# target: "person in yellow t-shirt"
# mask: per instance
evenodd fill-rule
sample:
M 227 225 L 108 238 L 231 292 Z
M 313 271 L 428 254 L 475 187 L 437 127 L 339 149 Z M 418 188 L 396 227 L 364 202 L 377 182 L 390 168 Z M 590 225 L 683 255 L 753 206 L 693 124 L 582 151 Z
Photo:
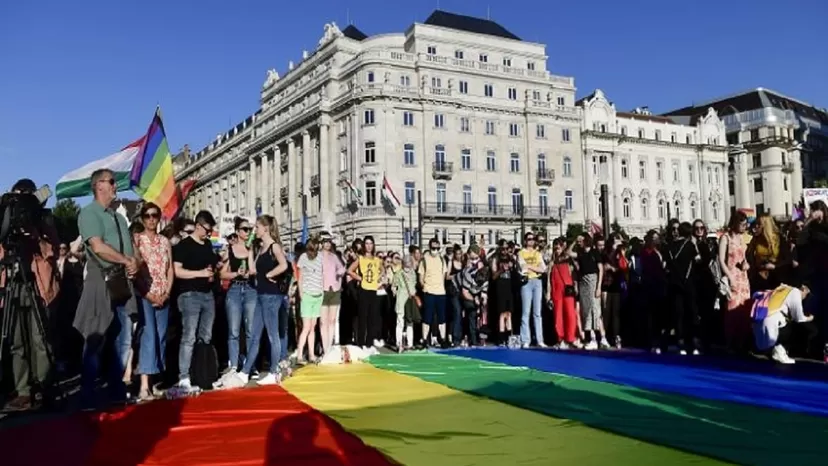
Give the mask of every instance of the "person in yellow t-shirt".
M 440 244 L 437 238 L 432 238 L 429 243 L 429 251 L 424 254 L 418 266 L 419 281 L 424 293 L 423 313 L 422 320 L 423 339 L 429 344 L 429 332 L 433 325 L 437 325 L 439 332 L 438 340 L 442 344 L 445 340 L 446 295 L 445 284 L 448 274 L 446 263 L 441 253 Z
M 524 247 L 517 253 L 519 270 L 524 280 L 521 290 L 521 301 L 522 309 L 520 333 L 522 347 L 527 348 L 531 343 L 531 335 L 529 323 L 530 311 L 533 318 L 537 345 L 542 348 L 546 347 L 543 337 L 543 326 L 541 313 L 542 305 L 543 285 L 540 277 L 545 272 L 546 268 L 541 252 L 537 248 L 535 234 L 530 232 L 524 235 Z
M 375 256 L 375 243 L 372 236 L 366 236 L 363 241 L 363 251 L 349 267 L 348 273 L 351 278 L 359 282 L 357 298 L 357 330 L 356 339 L 357 345 L 364 347 L 379 346 L 382 326 L 380 311 L 380 300 L 377 293 L 383 268 L 381 259 Z

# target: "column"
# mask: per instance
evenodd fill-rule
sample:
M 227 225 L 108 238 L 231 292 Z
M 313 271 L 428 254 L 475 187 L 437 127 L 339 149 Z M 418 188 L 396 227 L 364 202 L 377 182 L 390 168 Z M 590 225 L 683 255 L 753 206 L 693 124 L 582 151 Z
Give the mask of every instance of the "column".
M 788 155 L 790 159 L 789 163 L 792 165 L 792 172 L 790 176 L 791 182 L 791 190 L 792 206 L 797 206 L 800 202 L 803 190 L 803 177 L 802 162 L 800 150 L 796 150 L 790 151 Z M 793 207 L 790 211 L 793 212 Z
M 334 172 L 337 168 L 337 164 L 333 161 L 329 159 L 329 149 L 328 144 L 329 126 L 325 120 L 319 125 L 319 154 L 318 171 L 320 179 L 320 203 L 322 212 L 332 211 L 330 203 L 332 186 L 336 185 Z M 323 172 L 323 167 L 327 167 L 327 172 Z
M 272 172 L 273 178 L 270 191 L 270 208 L 275 216 L 280 222 L 284 222 L 281 216 L 282 209 L 280 207 L 279 192 L 279 188 L 281 185 L 281 174 L 280 167 L 281 153 L 279 145 L 273 145 L 273 170 Z
M 612 222 L 617 220 L 622 221 L 622 207 L 621 168 L 621 153 L 617 152 L 612 152 L 612 174 L 611 191 L 613 204 L 610 212 L 609 221 Z
M 699 187 L 700 217 L 708 226 L 712 220 L 711 202 L 710 198 L 713 191 L 714 181 L 712 180 L 708 183 L 707 174 L 707 168 L 711 165 L 700 160 L 697 165 L 698 167 L 698 181 Z
M 302 174 L 301 191 L 307 198 L 307 203 L 308 209 L 307 214 L 310 215 L 311 209 L 310 180 L 311 176 L 311 159 L 313 155 L 313 148 L 311 145 L 310 133 L 306 130 L 302 134 Z M 299 206 L 300 220 L 301 218 L 302 208 L 301 197 L 299 202 Z
M 226 175 L 220 179 L 219 185 L 221 191 L 220 202 L 220 216 L 224 217 L 227 213 L 226 206 L 229 202 L 229 181 Z M 220 221 L 218 218 L 215 220 Z
M 723 224 L 729 220 L 730 204 L 730 189 L 728 165 L 729 164 L 725 163 L 720 167 L 723 174 L 722 185 L 723 198 L 719 204 L 718 209 L 719 218 L 717 222 L 717 227 Z M 714 168 L 714 173 L 715 171 L 715 165 Z
M 299 166 L 296 156 L 296 151 L 295 142 L 291 136 L 288 140 L 288 201 L 287 205 L 289 210 L 288 220 L 290 230 L 292 230 L 293 226 L 290 221 L 296 219 L 298 212 L 296 209 L 298 193 L 297 187 L 298 179 L 297 173 Z
M 240 170 L 237 168 L 233 174 L 234 186 L 234 191 L 235 195 L 234 200 L 232 207 L 232 212 L 234 216 L 239 216 L 241 208 L 240 201 L 241 199 Z
M 586 222 L 591 222 L 595 220 L 596 213 L 595 210 L 595 198 L 594 194 L 595 188 L 595 179 L 593 169 L 593 159 L 594 155 L 592 150 L 586 150 L 582 158 L 583 162 L 582 166 L 584 182 L 584 200 L 585 206 L 584 213 Z
M 270 150 L 263 151 L 261 162 L 261 188 L 258 190 L 262 199 L 261 202 L 262 213 L 267 214 L 271 214 L 272 212 L 270 205 Z
M 736 208 L 753 208 L 750 183 L 748 176 L 748 158 L 749 154 L 746 152 L 736 155 L 736 177 L 735 182 L 737 194 L 736 199 Z
M 247 189 L 248 193 L 247 200 L 247 216 L 253 218 L 256 214 L 256 198 L 258 194 L 256 184 L 256 172 L 257 164 L 255 156 L 250 158 L 248 172 L 248 183 Z

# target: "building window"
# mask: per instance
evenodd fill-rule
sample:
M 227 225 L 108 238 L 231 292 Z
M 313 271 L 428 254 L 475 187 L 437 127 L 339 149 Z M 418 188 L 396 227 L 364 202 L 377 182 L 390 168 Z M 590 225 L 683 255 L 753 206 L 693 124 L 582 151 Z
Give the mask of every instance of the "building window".
M 712 169 L 709 165 L 707 168 L 707 182 L 708 184 L 712 184 L 713 179 L 712 174 Z
M 620 129 L 620 133 L 622 136 L 626 136 L 627 134 L 627 127 L 625 126 L 621 126 Z
M 486 121 L 485 128 L 485 134 L 490 135 L 494 135 L 495 133 L 495 122 L 493 121 Z
M 783 177 L 783 187 L 784 191 L 788 191 L 788 179 L 787 177 Z M 787 216 L 787 213 L 786 214 Z
M 365 204 L 368 206 L 377 206 L 377 189 L 375 181 L 365 181 Z
M 753 141 L 757 141 L 760 139 L 759 134 L 759 130 L 757 129 L 753 129 L 751 130 L 750 131 L 750 140 Z
M 628 160 L 626 159 L 622 159 L 620 163 L 621 167 L 621 175 L 623 179 L 627 179 L 629 176 L 629 172 L 628 174 L 629 169 L 628 164 Z
M 513 173 L 518 173 L 520 170 L 520 157 L 518 153 L 511 153 L 510 156 L 510 172 Z
M 459 81 L 459 92 L 462 94 L 468 94 L 468 82 L 466 81 Z
M 522 196 L 521 192 L 519 188 L 512 188 L 512 194 L 511 198 L 512 202 L 512 213 L 516 215 L 520 214 L 522 205 L 521 204 Z
M 446 212 L 447 208 L 446 193 L 446 183 L 436 183 L 436 196 L 437 212 Z
M 339 158 L 340 172 L 346 171 L 348 167 L 348 154 L 347 149 L 341 149 Z
M 639 139 L 643 139 L 645 136 L 645 134 L 644 129 L 640 128 L 638 130 L 638 137 Z
M 444 145 L 435 145 L 435 163 L 437 166 L 438 170 L 445 170 L 446 156 L 445 149 Z
M 456 50 L 455 53 L 455 58 L 460 60 L 464 59 L 464 52 L 461 50 Z
M 570 211 L 570 212 L 574 210 L 573 191 L 571 190 L 567 190 L 565 191 L 564 200 L 564 206 L 566 210 L 566 211 Z
M 364 164 L 376 164 L 376 157 L 375 142 L 369 141 L 364 143 Z
M 677 200 L 674 200 L 674 211 L 673 218 L 681 219 L 681 202 L 679 199 L 675 199 Z
M 367 82 L 370 83 L 374 83 L 375 81 L 375 75 L 373 71 L 369 71 L 368 73 L 367 71 Z
M 565 106 L 565 101 L 566 103 L 565 97 L 561 96 L 558 96 L 557 99 L 557 105 L 560 106 Z
M 641 218 L 644 219 L 648 219 L 649 215 L 649 199 L 645 197 L 641 199 L 640 204 Z
M 527 62 L 527 69 L 530 70 L 534 71 L 536 69 L 535 67 L 535 63 L 530 61 L 531 62 Z
M 759 193 L 763 192 L 763 181 L 761 177 L 759 177 L 754 179 L 754 192 Z M 759 213 L 758 211 L 757 214 Z
M 403 122 L 404 126 L 414 126 L 414 113 L 412 112 L 406 111 L 404 112 L 403 113 Z
M 539 211 L 540 215 L 545 216 L 549 216 L 549 210 L 548 191 L 544 187 L 539 190 L 539 204 L 538 204 L 540 212 Z
M 487 151 L 486 160 L 486 170 L 490 172 L 492 172 L 496 171 L 496 155 L 494 151 Z
M 404 166 L 415 166 L 415 155 L 414 144 L 408 143 L 404 145 Z
M 541 101 L 541 92 L 538 90 L 533 90 L 532 93 L 532 99 L 535 101 Z
M 485 63 L 489 62 L 488 61 L 488 55 L 483 53 L 479 54 L 479 61 Z
M 375 124 L 375 117 L 374 110 L 372 109 L 368 109 L 364 111 L 364 115 L 363 124 L 366 125 L 371 125 Z
M 402 75 L 401 77 L 400 75 L 400 85 L 403 87 L 410 87 L 410 77 L 406 75 Z
M 442 82 L 440 77 L 432 77 L 431 86 L 431 87 L 436 88 L 441 88 L 441 86 Z
M 489 186 L 487 192 L 487 197 L 488 209 L 490 213 L 495 213 L 497 210 L 497 191 L 495 187 Z
M 570 142 L 571 140 L 570 130 L 567 128 L 563 128 L 562 130 L 562 134 L 561 136 L 562 142 Z
M 515 88 L 509 88 L 508 91 L 508 98 L 511 100 L 517 100 L 517 89 Z
M 463 205 L 463 214 L 471 214 L 473 209 L 472 196 L 472 189 L 471 185 L 464 185 L 462 193 Z
M 511 58 L 507 57 L 504 57 L 502 62 L 504 67 L 511 67 L 512 65 L 512 63 Z
M 691 184 L 696 182 L 695 181 L 695 174 L 693 162 L 688 165 L 688 179 Z
M 661 139 L 661 131 L 659 130 L 655 130 L 654 135 L 656 141 L 660 141 Z
M 716 185 L 720 185 L 721 183 L 721 176 L 720 169 L 719 167 L 715 167 L 715 181 Z
M 463 149 L 461 152 L 461 169 L 465 171 L 471 170 L 471 149 Z
M 646 161 L 642 160 L 639 160 L 639 177 L 641 181 L 645 181 L 647 177 L 647 166 Z
M 444 115 L 442 114 L 435 114 L 434 117 L 434 127 L 437 128 L 444 128 Z
M 519 128 L 519 124 L 515 123 L 510 123 L 509 126 L 509 132 L 511 137 L 517 137 L 520 135 Z
M 697 211 L 697 206 L 696 201 L 690 201 L 690 219 L 694 219 L 698 218 Z
M 568 156 L 564 156 L 563 161 L 562 172 L 564 177 L 571 177 L 572 175 L 572 161 L 570 157 Z
M 719 211 L 718 204 L 717 202 L 713 202 L 711 207 L 713 215 L 713 219 L 716 220 L 720 219 L 719 218 Z
M 759 168 L 763 165 L 762 164 L 761 154 L 753 154 L 752 158 L 753 168 Z
M 460 131 L 463 132 L 470 132 L 470 122 L 468 117 L 461 117 L 460 120 Z
M 688 134 L 686 136 L 686 144 L 692 144 L 692 135 Z
M 546 138 L 545 133 L 545 126 L 542 124 L 537 124 L 536 127 L 536 137 L 540 139 L 544 139 Z
M 663 221 L 666 217 L 666 201 L 663 199 L 659 199 L 657 203 L 657 211 L 658 219 Z
M 437 54 L 437 50 L 436 46 L 428 46 L 427 49 L 427 53 L 430 55 L 435 55 Z
M 626 220 L 627 219 L 631 218 L 631 201 L 629 197 L 625 197 L 622 202 L 622 210 L 623 216 Z
M 415 202 L 415 182 L 411 181 L 405 181 L 405 203 L 408 205 L 413 205 Z
M 484 87 L 484 96 L 488 97 L 492 97 L 493 95 L 493 86 L 490 84 L 485 84 Z
M 679 163 L 677 162 L 673 162 L 672 165 L 673 178 L 673 182 L 676 183 L 680 182 L 680 172 Z
M 656 162 L 656 166 L 657 174 L 656 172 L 657 177 L 657 181 L 662 182 L 664 181 L 663 167 L 663 163 L 662 161 L 658 161 Z
M 546 160 L 545 154 L 541 153 L 540 152 L 537 156 L 537 167 L 539 172 L 541 172 L 545 170 L 547 165 Z

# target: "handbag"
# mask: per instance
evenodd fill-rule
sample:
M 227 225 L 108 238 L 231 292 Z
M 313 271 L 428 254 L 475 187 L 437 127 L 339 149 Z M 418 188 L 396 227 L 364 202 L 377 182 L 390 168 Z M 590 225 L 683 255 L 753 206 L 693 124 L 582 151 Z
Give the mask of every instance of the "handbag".
M 422 308 L 422 300 L 416 294 L 412 294 L 411 291 L 410 287 L 407 280 L 406 281 L 405 276 L 403 276 L 403 281 L 405 285 L 406 289 L 414 304 L 418 309 Z
M 100 259 L 92 253 L 92 255 L 101 267 L 102 275 L 108 291 L 110 299 L 113 303 L 120 305 L 126 303 L 133 295 L 132 289 L 124 266 L 119 264 L 108 267 L 104 267 Z M 124 247 L 121 228 L 115 213 L 111 214 L 116 225 L 119 241 L 119 252 L 124 255 Z
M 564 297 L 577 297 L 577 291 L 574 284 L 568 284 L 564 283 Z M 557 273 L 561 279 L 561 281 L 564 281 L 563 276 L 559 269 L 553 265 L 553 270 L 557 271 Z

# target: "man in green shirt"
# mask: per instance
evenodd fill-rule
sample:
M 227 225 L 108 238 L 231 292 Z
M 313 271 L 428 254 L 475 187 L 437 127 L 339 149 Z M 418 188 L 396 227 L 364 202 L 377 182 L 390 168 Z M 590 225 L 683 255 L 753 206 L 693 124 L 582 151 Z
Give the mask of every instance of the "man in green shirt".
M 101 353 L 106 349 L 115 349 L 116 368 L 110 375 L 109 385 L 113 395 L 119 398 L 127 394 L 122 380 L 132 340 L 132 321 L 130 315 L 136 312 L 134 297 L 125 304 L 111 302 L 101 270 L 115 266 L 123 266 L 131 279 L 138 271 L 138 261 L 135 256 L 126 220 L 110 207 L 116 196 L 116 183 L 113 172 L 107 169 L 94 171 L 90 180 L 94 198 L 93 202 L 81 209 L 78 220 L 78 228 L 89 253 L 88 272 L 73 326 L 85 337 L 83 356 L 82 387 L 84 402 L 88 404 L 94 403 L 95 386 Z

